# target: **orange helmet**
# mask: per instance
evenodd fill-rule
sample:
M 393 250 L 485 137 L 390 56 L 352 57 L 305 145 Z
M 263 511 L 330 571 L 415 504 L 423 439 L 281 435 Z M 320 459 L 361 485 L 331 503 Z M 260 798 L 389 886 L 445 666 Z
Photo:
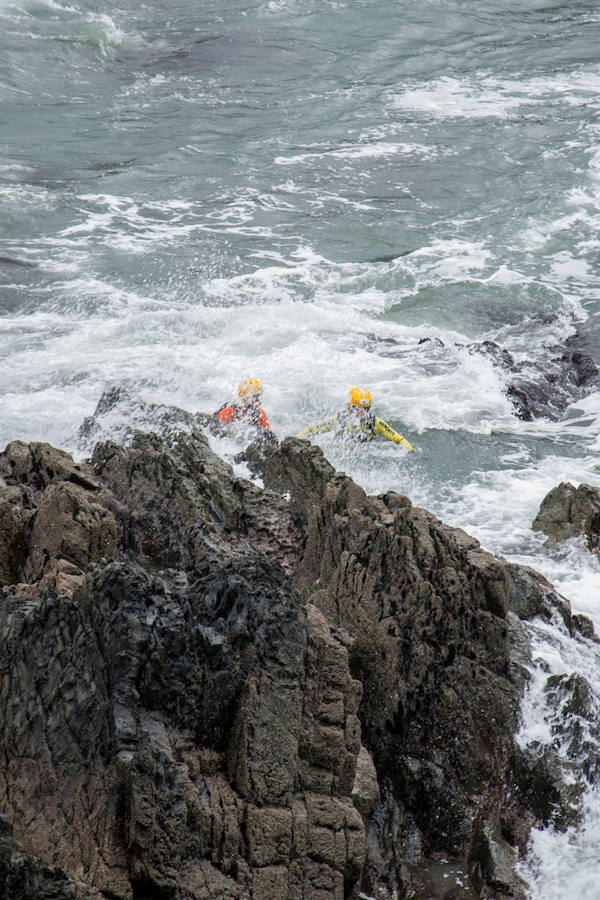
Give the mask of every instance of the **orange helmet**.
M 369 391 L 358 388 L 352 388 L 349 393 L 349 399 L 347 404 L 348 408 L 358 407 L 363 408 L 371 408 L 371 395 Z
M 263 389 L 259 381 L 255 379 L 246 379 L 239 385 L 238 392 L 239 398 L 243 400 L 251 400 L 259 397 L 263 393 Z

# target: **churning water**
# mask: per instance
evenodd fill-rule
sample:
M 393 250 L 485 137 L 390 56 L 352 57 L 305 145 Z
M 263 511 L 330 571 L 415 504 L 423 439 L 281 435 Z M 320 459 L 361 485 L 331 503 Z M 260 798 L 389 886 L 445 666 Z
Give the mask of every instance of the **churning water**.
M 508 373 L 467 345 L 489 340 L 540 367 L 572 335 L 600 363 L 599 227 L 600 223 L 600 11 L 597 2 L 407 0 L 98 0 L 0 0 L 0 405 L 0 445 L 16 438 L 48 441 L 82 456 L 77 429 L 107 386 L 125 383 L 143 398 L 207 412 L 219 407 L 246 376 L 265 384 L 264 405 L 279 438 L 342 408 L 349 386 L 369 387 L 378 413 L 423 451 L 410 456 L 384 441 L 350 453 L 323 438 L 328 457 L 371 492 L 395 489 L 478 538 L 487 549 L 540 570 L 600 629 L 600 564 L 576 543 L 552 558 L 529 526 L 545 493 L 562 480 L 600 484 L 600 392 L 594 390 L 554 421 L 521 422 L 506 394 Z M 527 870 L 533 900 L 597 900 L 600 875 L 600 799 L 589 789 L 584 825 L 576 832 L 535 834 Z M 537 654 L 552 672 L 584 671 L 594 690 L 600 692 L 597 646 L 533 628 Z M 552 742 L 550 722 L 535 693 L 539 672 L 525 706 L 523 738 Z

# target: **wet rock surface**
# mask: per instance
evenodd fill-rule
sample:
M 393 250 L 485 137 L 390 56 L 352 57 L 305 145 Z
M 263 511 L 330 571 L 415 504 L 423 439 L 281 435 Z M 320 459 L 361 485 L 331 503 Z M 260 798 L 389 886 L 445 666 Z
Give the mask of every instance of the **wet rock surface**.
M 0 457 L 0 896 L 18 900 L 50 898 L 308 900 L 404 896 L 444 898 L 455 883 L 463 898 L 525 897 L 514 865 L 534 823 L 567 822 L 573 797 L 563 796 L 558 770 L 521 750 L 515 740 L 529 651 L 521 618 L 559 613 L 574 632 L 582 628 L 541 576 L 491 557 L 475 540 L 392 492 L 374 498 L 329 465 L 318 448 L 292 437 L 261 455 L 265 489 L 241 478 L 212 452 L 199 418 L 163 407 L 152 434 L 131 429 L 123 440 L 96 443 L 89 463 L 78 463 L 49 445 L 12 442 Z M 585 684 L 555 684 L 556 703 L 587 713 Z
M 563 482 L 551 490 L 542 501 L 537 515 L 532 524 L 533 530 L 542 532 L 547 535 L 549 542 L 555 545 L 575 537 L 584 537 L 590 550 L 597 553 L 600 547 L 600 489 L 583 483 L 576 487 L 568 482 Z
M 440 339 L 425 337 L 419 341 L 419 350 L 433 359 L 445 360 L 450 350 L 461 349 L 488 358 L 494 366 L 506 373 L 505 393 L 512 402 L 517 417 L 525 421 L 543 418 L 558 420 L 572 403 L 588 394 L 597 382 L 598 368 L 587 350 L 585 338 L 576 332 L 561 345 L 546 348 L 543 362 L 531 360 L 516 360 L 510 352 L 493 341 L 487 340 L 463 345 L 455 343 L 454 348 L 446 346 Z M 374 335 L 367 335 L 368 346 L 376 350 L 379 356 L 402 357 L 407 349 L 397 347 L 394 338 L 387 339 Z

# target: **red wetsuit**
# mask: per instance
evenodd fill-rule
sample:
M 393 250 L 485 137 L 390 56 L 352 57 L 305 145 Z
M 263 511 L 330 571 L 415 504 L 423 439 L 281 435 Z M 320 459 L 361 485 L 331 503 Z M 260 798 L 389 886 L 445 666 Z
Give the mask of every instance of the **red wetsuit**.
M 239 419 L 245 423 L 270 429 L 270 425 L 267 419 L 265 411 L 261 408 L 250 405 L 238 404 L 231 404 L 223 407 L 215 414 L 218 419 L 225 424 L 229 424 Z

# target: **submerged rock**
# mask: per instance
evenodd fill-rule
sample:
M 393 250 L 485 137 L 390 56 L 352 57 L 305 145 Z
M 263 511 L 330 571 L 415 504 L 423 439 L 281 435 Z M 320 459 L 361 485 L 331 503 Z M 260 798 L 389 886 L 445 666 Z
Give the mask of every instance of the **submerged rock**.
M 492 557 L 464 532 L 450 528 L 394 491 L 374 498 L 329 465 L 317 447 L 291 437 L 264 457 L 264 489 L 240 478 L 212 451 L 197 421 L 166 410 L 162 435 L 131 430 L 125 445 L 109 440 L 96 444 L 90 463 L 80 464 L 48 445 L 13 442 L 0 457 L 0 754 L 0 894 L 17 900 L 77 898 L 243 900 L 350 900 L 363 892 L 379 898 L 420 893 L 439 900 L 448 895 L 450 870 L 468 881 L 471 898 L 526 896 L 513 867 L 534 823 L 565 820 L 569 798 L 561 798 L 556 773 L 519 749 L 514 739 L 528 660 L 527 636 L 518 618 L 558 609 L 574 629 L 569 611 L 541 577 Z M 541 810 L 536 799 L 545 790 L 553 803 Z
M 570 404 L 587 395 L 597 382 L 598 368 L 590 356 L 578 349 L 572 349 L 572 345 L 577 343 L 577 336 L 567 340 L 565 348 L 552 348 L 551 354 L 543 364 L 524 361 L 511 368 L 511 377 L 506 393 L 514 405 L 519 418 L 528 421 L 541 417 L 558 420 Z
M 517 417 L 525 421 L 531 421 L 538 418 L 559 419 L 570 404 L 587 395 L 597 382 L 598 368 L 591 356 L 585 352 L 585 340 L 577 333 L 566 339 L 564 345 L 546 348 L 546 356 L 543 362 L 528 360 L 516 361 L 513 355 L 494 341 L 486 340 L 465 345 L 457 343 L 454 347 L 487 357 L 494 365 L 507 373 L 506 394 L 513 404 Z M 379 337 L 372 334 L 367 336 L 368 343 L 377 348 L 378 355 L 395 357 L 404 355 L 407 350 L 396 348 L 396 339 Z M 432 356 L 449 351 L 440 339 L 426 337 L 419 340 L 419 349 Z

